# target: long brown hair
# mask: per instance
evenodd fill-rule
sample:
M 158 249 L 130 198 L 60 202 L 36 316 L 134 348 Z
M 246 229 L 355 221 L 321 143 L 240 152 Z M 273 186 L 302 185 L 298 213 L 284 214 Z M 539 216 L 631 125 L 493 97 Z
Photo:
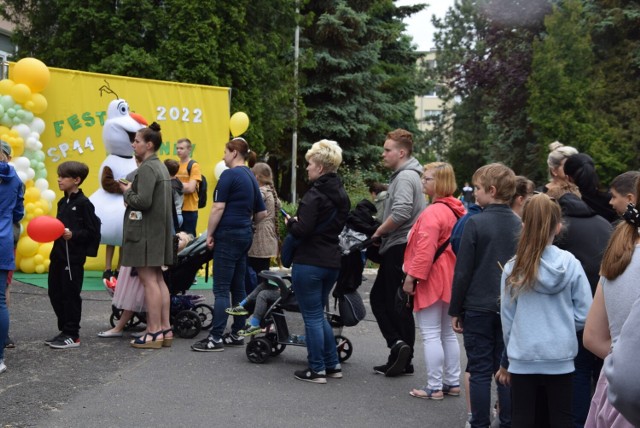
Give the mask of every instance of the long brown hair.
M 513 269 L 507 279 L 507 283 L 511 288 L 511 296 L 515 297 L 522 292 L 529 291 L 534 287 L 542 254 L 544 250 L 555 233 L 558 225 L 562 223 L 562 213 L 559 204 L 544 194 L 538 194 L 533 196 L 525 203 L 522 216 L 523 226 L 515 257 Z
M 600 268 L 600 274 L 609 280 L 613 280 L 622 274 L 630 264 L 636 243 L 640 237 L 637 226 L 631 224 L 625 221 L 621 221 L 616 227 L 609 241 L 602 260 Z M 636 201 L 640 201 L 638 198 L 640 193 L 640 179 L 636 184 L 635 192 L 636 196 Z

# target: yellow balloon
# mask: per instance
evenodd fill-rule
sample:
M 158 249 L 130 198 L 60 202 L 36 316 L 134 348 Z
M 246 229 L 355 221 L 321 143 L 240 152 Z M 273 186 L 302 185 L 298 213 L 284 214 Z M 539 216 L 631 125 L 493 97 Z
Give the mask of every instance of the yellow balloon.
M 37 208 L 35 208 L 33 213 L 35 218 L 43 215 L 44 213 L 44 211 L 39 207 Z
M 35 262 L 33 257 L 30 257 L 26 258 L 22 258 L 22 259 L 19 266 L 20 270 L 25 273 L 34 273 L 35 271 Z
M 10 79 L 4 79 L 0 81 L 0 94 L 5 95 L 11 94 L 10 93 L 11 88 L 16 84 Z
M 12 149 L 12 157 L 17 157 L 21 156 L 24 152 L 24 141 L 22 138 L 16 139 L 14 138 L 10 143 L 10 145 Z
M 35 114 L 40 114 L 45 112 L 48 106 L 48 103 L 46 99 L 42 94 L 37 93 L 32 95 L 30 99 L 31 104 L 30 102 L 25 103 L 25 108 L 29 109 Z
M 50 259 L 46 259 L 44 262 L 45 269 L 48 270 L 50 265 Z
M 42 264 L 44 261 L 44 257 L 40 254 L 36 253 L 34 257 L 33 255 L 34 261 L 37 264 L 35 265 Z
M 33 187 L 27 188 L 24 193 L 24 199 L 26 202 L 30 202 L 34 203 L 41 199 L 40 191 L 37 187 Z
M 246 113 L 242 112 L 237 112 L 232 115 L 229 122 L 229 126 L 231 133 L 233 137 L 237 137 L 241 135 L 248 129 L 249 125 L 249 119 Z
M 46 270 L 46 268 L 44 264 L 36 264 L 35 268 L 35 272 L 39 274 L 41 274 L 45 272 Z
M 49 242 L 51 243 L 46 243 L 40 244 L 38 251 L 37 249 L 37 254 L 43 257 L 43 260 L 48 260 L 50 256 L 51 251 L 53 247 L 53 242 Z
M 30 88 L 26 84 L 18 83 L 13 86 L 10 91 L 10 94 L 17 103 L 23 104 L 27 101 L 31 99 L 32 96 Z
M 22 83 L 27 85 L 33 93 L 40 92 L 46 88 L 50 80 L 50 72 L 46 65 L 41 61 L 35 58 L 23 58 L 16 63 L 13 69 L 11 78 L 17 83 Z
M 31 239 L 29 236 L 25 236 L 19 239 L 17 244 L 16 251 L 24 258 L 28 258 L 33 256 L 37 253 L 39 248 L 39 244 Z
M 9 134 L 11 130 L 8 127 L 4 126 L 0 126 L 0 136 L 2 136 L 6 134 L 8 135 Z
M 28 213 L 33 213 L 36 207 L 35 203 L 31 202 L 25 204 L 25 211 Z
M 25 184 L 26 188 L 34 187 L 35 183 L 32 179 L 31 180 L 27 180 Z

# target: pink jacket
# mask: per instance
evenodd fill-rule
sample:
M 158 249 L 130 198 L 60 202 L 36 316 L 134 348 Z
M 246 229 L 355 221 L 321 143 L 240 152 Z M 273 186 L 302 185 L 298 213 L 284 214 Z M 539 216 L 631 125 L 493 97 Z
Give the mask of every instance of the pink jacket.
M 407 245 L 404 256 L 404 272 L 418 279 L 414 301 L 414 312 L 430 306 L 439 300 L 449 303 L 451 298 L 451 291 L 456 257 L 449 245 L 434 264 L 433 259 L 438 247 L 448 239 L 457 220 L 452 210 L 460 217 L 466 213 L 463 204 L 452 196 L 437 199 L 423 211 L 409 233 Z

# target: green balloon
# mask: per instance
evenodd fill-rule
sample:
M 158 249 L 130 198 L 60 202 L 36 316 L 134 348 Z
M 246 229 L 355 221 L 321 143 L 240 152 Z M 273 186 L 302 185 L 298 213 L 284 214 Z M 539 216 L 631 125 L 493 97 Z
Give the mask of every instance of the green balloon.
M 33 158 L 29 158 L 30 160 L 30 166 L 35 170 L 37 167 L 38 163 L 37 159 Z
M 39 151 L 35 152 L 35 158 L 40 162 L 44 162 L 45 158 L 45 153 L 42 151 Z
M 25 124 L 29 124 L 33 121 L 34 117 L 34 114 L 31 112 L 27 110 L 23 110 L 24 114 L 24 122 Z
M 47 170 L 45 169 L 41 169 L 36 171 L 35 172 L 35 178 L 38 179 L 42 178 L 46 179 L 47 177 Z
M 15 117 L 16 113 L 15 109 L 12 107 L 11 107 L 6 110 L 6 114 L 11 118 Z
M 15 103 L 12 97 L 8 95 L 2 95 L 4 96 L 0 97 L 0 105 L 2 105 L 5 110 L 14 106 L 16 104 Z
M 0 117 L 4 115 L 5 114 L 5 110 L 3 106 L 0 103 Z
M 38 170 L 42 170 L 46 168 L 44 162 L 38 162 L 37 167 Z
M 13 123 L 10 117 L 5 113 L 0 120 L 0 124 L 5 126 L 10 127 L 14 124 Z
M 35 158 L 35 153 L 34 151 L 29 149 L 25 149 L 22 155 L 31 161 L 37 161 Z

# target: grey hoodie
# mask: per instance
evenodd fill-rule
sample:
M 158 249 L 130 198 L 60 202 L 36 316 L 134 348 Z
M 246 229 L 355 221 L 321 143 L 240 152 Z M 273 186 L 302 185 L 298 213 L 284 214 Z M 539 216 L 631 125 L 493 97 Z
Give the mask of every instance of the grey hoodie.
M 544 249 L 538 270 L 538 276 L 533 290 L 523 291 L 514 299 L 511 295 L 511 288 L 505 285 L 506 279 L 512 271 L 514 260 L 509 261 L 505 267 L 501 282 L 501 316 L 505 346 L 509 362 L 509 372 L 519 374 L 545 374 L 554 375 L 574 372 L 574 361 L 578 348 L 576 332 L 583 329 L 587 314 L 592 302 L 591 289 L 585 273 L 580 263 L 571 253 L 550 245 Z
M 409 231 L 421 213 L 425 209 L 426 204 L 421 181 L 421 176 L 423 169 L 420 163 L 415 158 L 411 157 L 399 168 L 392 174 L 388 190 L 388 196 L 384 206 L 384 221 L 390 216 L 394 222 L 400 226 L 397 229 L 382 238 L 382 242 L 378 253 L 383 254 L 390 247 L 406 243 Z

